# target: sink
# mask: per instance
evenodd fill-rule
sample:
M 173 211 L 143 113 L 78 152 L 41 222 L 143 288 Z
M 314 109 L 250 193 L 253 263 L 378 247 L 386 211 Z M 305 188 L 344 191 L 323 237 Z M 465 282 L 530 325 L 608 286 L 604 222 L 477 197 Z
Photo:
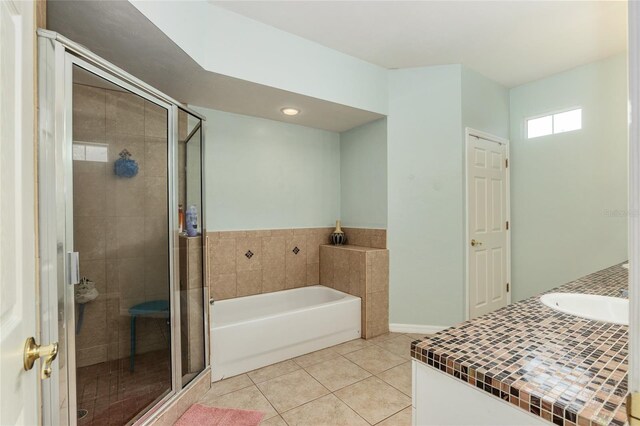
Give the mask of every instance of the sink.
M 584 294 L 570 293 L 551 293 L 540 296 L 540 301 L 545 305 L 557 311 L 583 318 L 617 324 L 628 325 L 629 309 L 628 300 L 623 298 Z

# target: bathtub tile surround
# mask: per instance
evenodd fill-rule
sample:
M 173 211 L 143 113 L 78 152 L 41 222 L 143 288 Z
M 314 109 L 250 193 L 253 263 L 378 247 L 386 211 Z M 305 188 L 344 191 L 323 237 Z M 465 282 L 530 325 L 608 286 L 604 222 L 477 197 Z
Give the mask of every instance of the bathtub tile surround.
M 215 300 L 219 300 L 283 290 L 318 284 L 317 272 L 319 268 L 318 245 L 328 242 L 332 228 L 314 228 L 271 230 L 233 231 L 207 232 L 207 248 L 209 263 L 209 276 L 210 296 Z
M 537 295 L 526 300 L 506 307 L 495 312 L 450 328 L 422 341 L 412 342 L 412 356 L 416 359 L 558 425 L 624 425 L 627 420 L 625 402 L 627 391 L 628 327 L 581 318 L 555 311 L 541 303 Z M 628 270 L 618 264 L 554 289 L 549 292 L 567 292 L 620 297 L 620 290 L 628 287 Z
M 387 249 L 387 233 L 386 229 L 359 228 L 349 227 L 342 227 L 346 237 L 346 243 L 349 245 Z
M 208 278 L 211 299 L 220 300 L 320 284 L 320 246 L 329 243 L 333 227 L 325 228 L 306 228 L 238 231 L 219 231 L 207 233 Z M 386 248 L 386 229 L 343 228 L 347 237 L 353 239 L 352 245 L 359 243 L 368 247 Z
M 320 284 L 362 298 L 362 337 L 369 339 L 387 333 L 389 321 L 389 310 L 388 306 L 389 296 L 389 253 L 388 249 L 346 245 L 342 246 L 322 245 L 320 249 Z M 364 239 L 362 241 L 370 242 L 375 239 L 381 246 L 386 233 L 379 233 L 369 232 L 379 230 L 359 230 L 358 237 Z
M 290 425 L 333 424 L 364 425 L 376 424 L 409 426 L 411 422 L 411 362 L 403 356 L 399 361 L 384 365 L 360 365 L 352 360 L 367 359 L 369 353 L 375 352 L 377 356 L 386 359 L 395 359 L 396 355 L 382 348 L 386 342 L 413 339 L 408 334 L 388 333 L 371 340 L 357 339 L 213 383 L 210 390 L 200 398 L 199 403 L 211 406 L 257 410 L 267 414 L 263 424 Z M 409 356 L 409 345 L 404 345 L 404 355 Z

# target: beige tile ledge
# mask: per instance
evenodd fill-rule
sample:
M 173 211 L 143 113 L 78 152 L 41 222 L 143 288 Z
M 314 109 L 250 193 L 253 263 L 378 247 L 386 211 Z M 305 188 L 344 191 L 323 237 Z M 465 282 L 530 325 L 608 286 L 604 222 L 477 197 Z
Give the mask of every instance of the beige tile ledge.
M 389 249 L 383 248 L 369 247 L 353 245 L 340 245 L 324 244 L 321 246 L 326 247 L 332 248 L 334 249 L 347 250 L 363 252 L 378 251 L 385 251 Z

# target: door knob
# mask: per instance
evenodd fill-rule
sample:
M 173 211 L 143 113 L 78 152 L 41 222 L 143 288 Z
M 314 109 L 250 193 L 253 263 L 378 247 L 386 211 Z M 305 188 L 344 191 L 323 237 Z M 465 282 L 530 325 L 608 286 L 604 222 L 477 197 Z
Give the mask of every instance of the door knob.
M 481 246 L 483 243 L 480 241 L 478 241 L 474 239 L 471 240 L 471 245 L 472 247 Z
M 36 344 L 35 338 L 31 337 L 25 341 L 23 364 L 25 371 L 32 369 L 34 364 L 37 359 L 42 358 L 43 360 L 42 365 L 41 378 L 46 379 L 50 377 L 52 371 L 51 364 L 56 359 L 58 352 L 58 343 L 53 343 L 45 346 L 41 346 Z

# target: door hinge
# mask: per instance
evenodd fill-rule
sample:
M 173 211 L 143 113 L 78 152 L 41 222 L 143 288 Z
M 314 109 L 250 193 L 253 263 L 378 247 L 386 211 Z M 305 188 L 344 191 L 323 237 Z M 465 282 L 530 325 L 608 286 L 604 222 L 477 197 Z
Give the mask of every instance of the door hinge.
M 506 221 L 506 230 L 509 230 L 509 221 Z
M 640 392 L 635 392 L 633 393 L 629 393 L 627 396 L 626 406 L 629 424 L 631 426 L 636 426 L 640 425 Z
M 505 168 L 508 168 L 509 164 L 508 159 L 507 157 L 505 160 Z
M 508 293 L 510 290 L 510 284 L 508 283 L 506 283 L 506 292 Z

